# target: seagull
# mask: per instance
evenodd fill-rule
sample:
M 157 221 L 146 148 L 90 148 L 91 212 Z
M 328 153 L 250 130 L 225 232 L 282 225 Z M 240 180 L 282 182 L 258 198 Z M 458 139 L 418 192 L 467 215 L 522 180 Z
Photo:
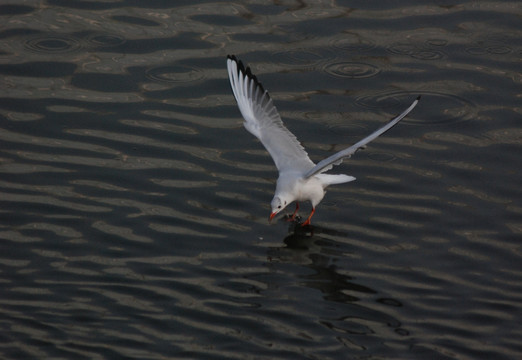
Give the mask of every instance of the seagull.
M 420 99 L 419 95 L 408 108 L 379 129 L 353 145 L 330 156 L 316 164 L 311 160 L 303 147 L 294 135 L 285 127 L 277 110 L 269 94 L 263 87 L 251 70 L 233 55 L 227 55 L 227 69 L 232 90 L 240 111 L 245 121 L 244 126 L 249 132 L 259 139 L 271 156 L 279 172 L 274 196 L 271 202 L 271 213 L 269 217 L 269 222 L 292 202 L 296 201 L 296 208 L 289 220 L 294 220 L 299 208 L 299 202 L 310 201 L 312 206 L 312 211 L 302 226 L 310 225 L 310 221 L 315 212 L 316 207 L 324 197 L 326 186 L 354 181 L 355 177 L 342 174 L 326 174 L 334 165 L 338 165 L 345 159 L 349 158 L 356 152 L 394 126 L 414 109 Z

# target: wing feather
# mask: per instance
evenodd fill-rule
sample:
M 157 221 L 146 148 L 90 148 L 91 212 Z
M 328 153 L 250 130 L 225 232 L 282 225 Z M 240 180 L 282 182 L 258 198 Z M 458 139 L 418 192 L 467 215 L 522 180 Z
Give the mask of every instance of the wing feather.
M 241 113 L 245 121 L 244 125 L 246 129 L 259 139 L 270 154 L 280 172 L 297 170 L 304 173 L 315 166 L 302 146 L 296 138 L 284 125 L 268 93 L 258 81 L 249 68 L 245 68 L 243 64 L 234 56 L 229 55 L 227 59 L 227 66 L 231 87 Z
M 314 167 L 305 173 L 304 177 L 307 178 L 329 170 L 335 165 L 339 165 L 345 159 L 350 157 L 358 150 L 390 129 L 394 126 L 414 109 L 420 99 L 419 95 L 414 102 L 404 111 L 399 115 L 394 118 L 384 126 L 374 132 L 360 141 L 346 149 L 340 151 L 321 161 Z

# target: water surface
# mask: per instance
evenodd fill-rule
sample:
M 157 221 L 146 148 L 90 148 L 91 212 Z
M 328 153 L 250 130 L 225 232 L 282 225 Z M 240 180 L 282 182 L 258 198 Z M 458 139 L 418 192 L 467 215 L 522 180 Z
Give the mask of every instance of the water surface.
M 411 0 L 379 5 L 360 1 L 268 2 L 152 1 L 27 1 L 1 5 L 0 55 L 0 283 L 1 358 L 282 359 L 514 359 L 522 356 L 521 181 L 521 54 L 520 4 L 514 1 L 478 1 L 456 4 L 420 4 Z M 277 171 L 259 142 L 245 130 L 228 84 L 225 56 L 233 53 L 247 63 L 270 92 L 284 120 L 317 161 L 359 140 L 408 106 L 417 95 L 423 95 L 420 104 L 400 125 L 334 170 L 356 176 L 358 181 L 330 188 L 308 229 L 280 220 L 268 226 L 267 219 Z

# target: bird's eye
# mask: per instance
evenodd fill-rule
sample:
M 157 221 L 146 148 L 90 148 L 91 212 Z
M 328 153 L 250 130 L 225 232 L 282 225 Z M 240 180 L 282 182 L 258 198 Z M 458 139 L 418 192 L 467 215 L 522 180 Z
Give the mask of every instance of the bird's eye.
M 278 206 L 278 208 L 281 208 L 281 206 Z

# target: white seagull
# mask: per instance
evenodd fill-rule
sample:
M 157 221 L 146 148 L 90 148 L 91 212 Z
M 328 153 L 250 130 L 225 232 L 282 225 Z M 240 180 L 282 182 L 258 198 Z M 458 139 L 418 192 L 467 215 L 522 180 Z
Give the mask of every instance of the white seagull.
M 310 160 L 307 153 L 295 136 L 285 127 L 278 112 L 266 90 L 252 73 L 249 67 L 245 68 L 243 64 L 234 55 L 229 55 L 226 60 L 231 87 L 241 113 L 245 121 L 244 125 L 247 130 L 259 139 L 271 156 L 279 172 L 275 193 L 271 203 L 270 221 L 289 204 L 295 201 L 297 206 L 290 220 L 294 220 L 299 207 L 299 201 L 310 201 L 312 205 L 312 211 L 302 226 L 309 225 L 316 208 L 325 195 L 325 188 L 330 185 L 354 181 L 355 177 L 342 174 L 324 174 L 335 165 L 339 165 L 342 161 L 391 128 L 412 111 L 419 101 L 420 96 L 403 112 L 394 118 L 384 126 L 353 145 L 332 155 L 316 164 Z

